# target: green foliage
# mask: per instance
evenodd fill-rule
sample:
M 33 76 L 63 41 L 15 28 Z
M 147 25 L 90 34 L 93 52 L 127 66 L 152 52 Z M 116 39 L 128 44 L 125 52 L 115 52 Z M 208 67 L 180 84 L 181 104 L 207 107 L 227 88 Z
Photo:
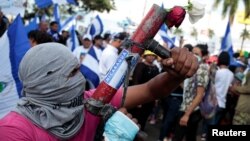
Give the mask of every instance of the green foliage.
M 183 30 L 180 28 L 175 28 L 174 32 L 173 33 L 174 35 L 181 36 L 183 35 Z
M 222 15 L 225 19 L 226 15 L 229 15 L 230 19 L 230 23 L 232 24 L 234 20 L 236 12 L 237 11 L 240 0 L 215 0 L 213 7 L 218 8 L 218 7 L 221 3 L 223 4 L 222 9 Z M 244 5 L 245 9 L 245 13 L 246 17 L 249 17 L 250 15 L 250 0 L 243 0 Z
M 102 12 L 106 11 L 108 12 L 115 9 L 115 5 L 114 0 L 77 0 L 75 1 L 79 4 L 77 5 L 68 5 L 70 4 L 64 5 L 60 5 L 60 13 L 61 11 L 62 15 L 69 14 L 71 15 L 76 13 L 79 11 L 87 11 L 85 12 L 96 11 Z M 53 16 L 53 5 L 51 5 L 48 7 L 40 9 L 34 4 L 33 6 L 32 4 L 32 12 L 28 12 L 28 10 L 25 10 L 24 19 L 27 20 L 31 19 L 32 18 L 36 15 L 37 15 L 40 17 L 45 14 L 46 16 L 51 17 Z M 26 7 L 28 5 L 28 1 L 24 3 Z M 76 8 L 77 7 L 79 8 Z
M 210 39 L 211 38 L 215 35 L 214 30 L 210 29 L 208 29 L 208 34 Z
M 244 39 L 250 39 L 250 34 L 249 30 L 247 30 L 246 28 L 244 29 L 243 30 L 241 33 L 240 37 Z
M 111 10 L 115 9 L 115 5 L 114 0 L 81 0 L 83 3 L 82 9 L 83 8 L 87 11 L 97 11 L 102 12 L 106 11 L 109 12 Z
M 198 33 L 197 29 L 193 27 L 192 31 L 191 31 L 190 35 L 196 39 L 197 41 Z

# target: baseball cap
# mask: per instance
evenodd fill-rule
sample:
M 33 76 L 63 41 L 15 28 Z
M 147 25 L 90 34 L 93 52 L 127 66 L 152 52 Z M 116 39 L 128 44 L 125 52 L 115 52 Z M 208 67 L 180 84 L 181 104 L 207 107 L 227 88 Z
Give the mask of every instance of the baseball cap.
M 121 40 L 125 40 L 128 36 L 129 35 L 125 32 L 121 32 L 114 34 L 112 37 L 113 40 L 117 39 Z
M 92 36 L 88 34 L 86 34 L 83 36 L 83 40 L 90 40 L 91 41 L 92 40 Z
M 103 39 L 101 35 L 96 35 L 94 38 L 94 40 Z
M 111 38 L 111 34 L 109 33 L 105 33 L 104 36 L 103 40 L 104 39 L 105 40 L 109 38 Z
M 148 55 L 156 56 L 157 58 L 157 55 L 149 50 L 145 50 L 143 56 L 144 57 Z

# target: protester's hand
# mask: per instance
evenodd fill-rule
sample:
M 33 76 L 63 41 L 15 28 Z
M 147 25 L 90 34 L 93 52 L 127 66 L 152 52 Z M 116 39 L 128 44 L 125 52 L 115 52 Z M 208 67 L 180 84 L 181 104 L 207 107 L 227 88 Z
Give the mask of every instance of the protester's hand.
M 184 114 L 181 118 L 179 124 L 182 126 L 187 126 L 189 118 L 189 116 Z
M 171 50 L 171 58 L 165 59 L 162 61 L 163 67 L 167 72 L 176 77 L 185 78 L 193 76 L 196 72 L 198 68 L 199 64 L 198 63 L 198 59 L 194 56 L 195 55 L 187 50 L 189 49 L 184 48 L 180 48 L 176 47 L 172 49 Z

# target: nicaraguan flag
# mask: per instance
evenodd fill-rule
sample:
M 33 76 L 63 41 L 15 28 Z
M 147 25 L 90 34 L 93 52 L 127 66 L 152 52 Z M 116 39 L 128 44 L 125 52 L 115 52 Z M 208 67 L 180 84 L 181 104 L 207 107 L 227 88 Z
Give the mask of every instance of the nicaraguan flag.
M 58 26 L 59 32 L 61 28 L 60 19 L 60 12 L 58 4 L 55 4 L 54 7 L 54 19 L 58 24 L 59 28 Z
M 97 56 L 93 47 L 91 47 L 87 54 L 84 55 L 84 58 L 80 67 L 80 70 L 85 77 L 87 79 L 91 81 L 96 88 L 99 85 L 100 81 L 100 80 L 99 63 L 97 57 Z
M 225 34 L 222 40 L 221 47 L 221 51 L 225 51 L 228 52 L 230 56 L 230 60 L 231 64 L 234 63 L 233 54 L 234 54 L 232 41 L 231 34 L 230 26 L 230 22 L 228 22 Z
M 21 18 L 19 14 L 16 18 L 5 33 L 0 39 L 0 45 L 1 43 L 0 50 L 0 83 L 0 118 L 7 114 L 7 113 L 13 109 L 16 105 L 17 100 L 21 97 L 21 93 L 22 85 L 18 77 L 18 70 L 20 62 L 22 58 L 29 49 L 30 48 L 30 44 Z
M 76 1 L 74 0 L 35 0 L 35 4 L 39 7 L 37 8 L 45 8 L 53 4 L 60 4 L 58 5 L 65 4 L 70 4 L 77 5 Z
M 31 30 L 35 30 L 38 29 L 39 19 L 38 15 L 37 17 L 36 15 L 29 23 L 29 24 L 25 26 L 25 29 L 28 34 Z
M 168 33 L 168 29 L 166 25 L 164 24 L 160 27 L 160 31 L 159 29 L 158 33 L 161 37 L 164 42 L 168 45 L 168 47 L 172 48 L 176 45 L 174 44 L 175 42 L 175 37 L 171 38 Z
M 171 38 L 169 35 L 169 31 L 167 26 L 164 24 L 160 27 L 160 31 L 159 29 L 158 33 L 161 37 L 165 44 L 166 43 L 167 44 L 169 48 L 173 48 L 175 46 L 174 42 L 175 44 L 175 39 L 177 38 L 173 37 Z M 163 3 L 161 7 L 164 8 L 164 7 Z
M 72 52 L 76 49 L 75 48 L 79 46 L 79 41 L 77 35 L 75 31 L 75 26 L 73 25 L 71 29 L 70 37 L 71 43 L 70 47 L 71 45 L 71 50 Z
M 70 28 L 76 24 L 75 18 L 77 17 L 74 16 L 72 16 L 67 19 L 65 21 L 61 26 L 61 28 L 60 33 L 62 30 L 66 30 L 66 31 L 70 29 Z
M 102 34 L 103 30 L 103 23 L 99 15 L 97 15 L 93 20 L 91 23 L 90 28 L 89 26 L 88 33 L 87 34 L 91 35 L 93 37 L 97 35 L 98 35 Z

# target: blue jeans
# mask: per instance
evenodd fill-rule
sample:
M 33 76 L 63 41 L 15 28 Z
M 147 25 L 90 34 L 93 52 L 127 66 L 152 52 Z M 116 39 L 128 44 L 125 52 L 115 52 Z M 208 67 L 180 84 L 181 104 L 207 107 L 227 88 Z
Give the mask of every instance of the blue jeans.
M 175 124 L 176 119 L 178 115 L 179 108 L 182 102 L 182 97 L 180 96 L 171 96 L 171 95 L 164 99 L 163 103 L 163 107 L 164 113 L 163 122 L 160 133 L 159 140 L 162 140 L 169 135 L 170 132 L 172 131 L 173 127 Z

